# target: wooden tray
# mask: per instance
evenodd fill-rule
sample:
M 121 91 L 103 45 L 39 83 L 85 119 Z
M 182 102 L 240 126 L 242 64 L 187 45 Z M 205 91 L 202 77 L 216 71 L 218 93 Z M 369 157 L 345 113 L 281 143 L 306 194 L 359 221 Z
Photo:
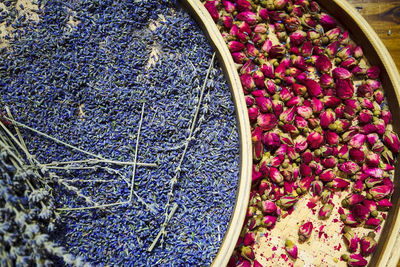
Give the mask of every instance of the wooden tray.
M 245 101 L 239 77 L 230 53 L 217 27 L 208 12 L 199 0 L 179 0 L 201 27 L 216 51 L 229 83 L 236 109 L 240 138 L 241 156 L 240 179 L 235 208 L 229 226 L 216 257 L 213 262 L 213 266 L 226 266 L 240 233 L 245 216 L 249 195 L 251 183 L 252 154 L 250 127 Z M 393 128 L 395 132 L 400 133 L 400 77 L 392 58 L 380 39 L 364 18 L 345 0 L 318 0 L 317 2 L 330 14 L 336 18 L 351 35 L 352 40 L 363 47 L 365 56 L 371 65 L 378 65 L 382 70 L 380 78 L 393 116 Z M 396 266 L 400 256 L 400 215 L 399 211 L 400 205 L 400 178 L 398 174 L 400 170 L 400 163 L 397 162 L 395 174 L 395 190 L 391 200 L 394 206 L 388 215 L 375 253 L 370 261 L 369 266 Z

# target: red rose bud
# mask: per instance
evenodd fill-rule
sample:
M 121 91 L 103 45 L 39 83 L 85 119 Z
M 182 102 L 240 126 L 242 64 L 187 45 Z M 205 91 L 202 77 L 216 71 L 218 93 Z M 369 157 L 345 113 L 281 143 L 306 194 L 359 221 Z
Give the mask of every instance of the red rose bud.
M 363 200 L 362 204 L 371 212 L 375 211 L 377 210 L 377 206 L 375 201 L 367 199 L 366 199 L 364 200 Z
M 347 79 L 351 78 L 352 74 L 346 69 L 338 67 L 332 71 L 332 75 L 334 79 Z
M 252 122 L 256 121 L 258 116 L 259 110 L 255 107 L 250 107 L 248 110 L 249 118 L 251 122 Z
M 270 58 L 281 58 L 285 55 L 286 51 L 285 47 L 283 45 L 279 44 L 280 45 L 274 45 L 270 48 L 269 53 Z
M 369 110 L 362 110 L 359 114 L 359 115 L 358 119 L 361 124 L 366 124 L 370 122 L 372 118 L 372 114 L 373 115 L 371 111 Z
M 292 85 L 292 89 L 295 95 L 300 96 L 304 95 L 307 90 L 307 88 L 303 85 L 295 83 L 293 84 Z
M 320 79 L 320 84 L 323 88 L 327 88 L 333 85 L 334 83 L 334 81 L 332 77 L 328 74 L 324 73 L 325 74 L 321 74 Z
M 343 102 L 338 98 L 337 98 L 334 96 L 324 96 L 326 97 L 322 98 L 322 102 L 324 103 L 325 107 L 330 108 L 334 108 L 340 105 Z
M 250 231 L 245 234 L 244 240 L 243 242 L 244 246 L 249 246 L 253 244 L 254 244 L 256 238 L 256 234 L 255 233 Z
M 207 10 L 210 14 L 212 18 L 216 23 L 219 18 L 219 15 L 218 10 L 216 6 L 216 1 L 207 1 L 204 5 Z
M 261 263 L 260 263 L 256 260 L 254 260 L 253 265 L 253 267 L 263 267 Z
M 359 239 L 355 233 L 350 229 L 346 229 L 349 227 L 347 225 L 344 229 L 346 231 L 343 236 L 343 240 L 349 252 L 356 252 L 358 248 Z
M 372 229 L 376 229 L 382 222 L 383 220 L 380 218 L 374 218 L 373 217 L 369 218 L 364 224 L 364 227 Z
M 339 47 L 339 42 L 335 41 L 337 42 L 334 42 L 328 45 L 325 49 L 325 51 L 329 58 L 334 58 L 336 54 Z
M 277 217 L 273 216 L 267 215 L 263 217 L 263 226 L 264 226 L 268 228 L 272 228 L 275 224 L 277 220 Z
M 286 102 L 287 101 L 289 101 L 293 96 L 292 92 L 289 91 L 286 87 L 282 87 L 280 92 L 279 94 L 281 99 Z
M 281 155 L 285 156 L 287 154 L 288 146 L 286 144 L 282 144 L 275 152 L 275 154 L 276 156 Z
M 384 145 L 381 141 L 376 142 L 373 146 L 372 144 L 372 148 L 371 148 L 373 152 L 380 153 L 384 150 L 385 146 Z
M 336 41 L 338 38 L 341 32 L 340 28 L 334 28 L 330 30 L 325 33 L 325 36 L 329 38 L 330 41 Z
M 257 122 L 261 129 L 265 131 L 268 131 L 275 127 L 277 123 L 277 120 L 274 114 L 267 113 L 265 114 L 260 114 L 257 118 Z
M 333 204 L 329 203 L 327 203 L 323 205 L 319 211 L 319 218 L 321 219 L 325 219 L 329 218 L 332 212 L 333 208 Z
M 291 123 L 293 121 L 295 113 L 295 108 L 297 107 L 294 107 L 287 109 L 283 111 L 280 115 L 280 121 L 282 121 L 284 123 Z
M 371 177 L 377 178 L 381 178 L 383 177 L 383 173 L 384 173 L 382 169 L 378 168 L 364 168 L 363 171 L 365 174 Z
M 242 74 L 241 76 L 240 74 L 240 79 L 243 86 L 245 90 L 251 91 L 255 89 L 255 83 L 253 78 L 252 75 L 248 74 Z
M 372 254 L 375 250 L 377 243 L 375 239 L 374 240 L 375 234 L 374 232 L 370 232 L 368 235 L 363 237 L 360 242 L 361 252 L 362 255 L 364 256 L 368 256 Z
M 349 226 L 351 227 L 355 227 L 359 225 L 359 224 L 352 215 L 352 214 L 342 214 L 341 213 L 340 218 L 344 224 Z
M 383 102 L 384 98 L 384 94 L 382 90 L 376 90 L 374 93 L 374 98 L 377 103 L 380 104 Z
M 271 80 L 266 80 L 265 83 L 266 90 L 270 95 L 274 95 L 276 92 L 276 87 L 275 83 Z
M 324 187 L 322 181 L 318 180 L 315 180 L 311 182 L 311 188 L 314 195 L 315 196 L 320 196 L 322 193 L 324 189 Z
M 318 16 L 320 21 L 320 22 L 325 31 L 326 31 L 333 28 L 337 27 L 337 23 L 334 18 L 333 18 L 327 14 L 323 13 L 322 13 Z
M 358 194 L 351 193 L 342 201 L 342 205 L 346 207 L 353 206 L 357 204 L 361 203 L 365 200 L 365 196 Z
M 251 3 L 246 0 L 238 0 L 234 1 L 236 2 L 236 7 L 239 12 L 243 11 L 247 11 L 251 10 L 252 6 Z
M 339 189 L 344 189 L 348 187 L 350 183 L 345 180 L 341 178 L 335 178 L 335 179 L 327 184 L 327 186 L 332 188 Z
M 298 183 L 298 186 L 300 189 L 302 193 L 306 193 L 309 189 L 311 187 L 311 183 L 313 179 L 310 177 L 306 177 L 302 178 Z
M 307 145 L 307 141 L 305 137 L 301 135 L 299 135 L 299 137 L 298 135 L 294 141 L 295 151 L 297 152 L 301 152 L 307 149 L 308 143 Z
M 287 107 L 291 107 L 296 106 L 302 103 L 303 99 L 298 96 L 294 96 L 296 97 L 291 98 L 286 104 Z
M 346 30 L 345 33 L 344 31 L 340 40 L 339 39 L 340 44 L 344 45 L 348 45 L 350 41 L 349 34 L 348 30 L 347 32 Z
M 326 170 L 325 170 L 319 175 L 319 179 L 324 182 L 331 182 L 335 177 L 336 176 L 333 170 L 329 169 Z
M 231 54 L 233 59 L 235 63 L 240 64 L 242 64 L 248 60 L 247 55 L 243 52 L 234 52 L 232 53 Z
M 387 130 L 384 134 L 383 139 L 383 143 L 395 154 L 397 154 L 399 152 L 400 144 L 397 134 L 389 130 Z
M 337 158 L 332 156 L 330 157 L 329 157 L 321 159 L 321 162 L 322 166 L 329 169 L 329 168 L 333 168 L 337 166 L 338 160 L 336 159 Z
M 283 177 L 281 173 L 280 174 L 279 170 L 273 167 L 270 168 L 269 176 L 270 178 L 274 183 L 279 184 L 283 183 L 284 178 Z
M 322 128 L 327 129 L 329 125 L 335 121 L 336 119 L 335 113 L 334 113 L 332 109 L 327 109 L 325 112 L 321 113 L 320 118 L 320 124 Z
M 347 161 L 345 162 L 339 166 L 339 169 L 344 172 L 348 174 L 352 174 L 357 172 L 361 169 L 360 168 L 357 164 L 357 163 L 351 161 Z
M 295 77 L 296 77 L 302 72 L 299 70 L 305 71 L 307 67 L 304 58 L 301 56 L 293 56 L 290 61 L 292 66 L 295 66 L 293 67 L 297 68 L 295 72 L 293 71 L 289 74 L 291 75 Z
M 293 259 L 297 259 L 298 255 L 298 249 L 296 245 L 291 241 L 290 240 L 286 240 L 285 245 L 285 249 L 289 256 Z
M 365 142 L 366 138 L 366 135 L 362 134 L 356 134 L 352 136 L 348 144 L 354 148 L 361 148 Z
M 244 246 L 242 247 L 241 248 L 241 255 L 245 258 L 250 260 L 254 260 L 255 258 L 254 251 L 253 253 L 253 248 L 250 246 Z
M 260 127 L 256 127 L 252 132 L 252 142 L 257 142 L 261 141 L 263 132 L 262 131 Z
M 313 132 L 308 135 L 307 140 L 308 144 L 311 149 L 316 149 L 320 147 L 323 143 L 324 141 L 324 137 L 319 133 L 317 132 Z
M 272 101 L 270 99 L 263 96 L 259 97 L 256 97 L 255 101 L 257 106 L 262 113 L 272 112 Z
M 313 45 L 311 42 L 307 41 L 305 42 L 304 42 L 301 48 L 301 53 L 303 57 L 310 57 L 312 55 Z
M 263 213 L 270 215 L 276 215 L 277 211 L 277 207 L 275 203 L 269 200 L 264 201 L 258 202 L 258 205 L 260 209 L 261 209 Z
M 228 29 L 230 29 L 233 25 L 233 18 L 229 15 L 225 15 L 227 16 L 223 16 L 222 18 L 224 26 Z
M 379 77 L 380 73 L 380 68 L 377 66 L 373 66 L 369 68 L 366 73 L 368 78 L 373 79 L 377 79 Z
M 247 43 L 246 47 L 248 55 L 251 57 L 257 57 L 259 55 L 259 51 L 253 44 L 249 43 Z
M 305 42 L 307 34 L 303 31 L 299 30 L 294 32 L 288 37 L 290 38 L 290 42 L 291 46 L 299 46 Z
M 351 267 L 362 266 L 366 266 L 368 262 L 367 262 L 366 258 L 365 260 L 361 254 L 351 254 L 350 256 L 348 255 L 342 255 L 342 259 L 345 261 L 347 261 L 347 265 Z
M 231 41 L 228 43 L 228 47 L 231 52 L 238 52 L 242 51 L 245 47 L 246 46 L 242 43 L 237 41 Z
M 278 200 L 276 204 L 282 208 L 283 209 L 287 209 L 293 206 L 298 200 L 299 199 L 291 196 L 283 196 Z
M 222 0 L 222 3 L 225 9 L 228 13 L 233 13 L 231 12 L 235 11 L 235 5 L 231 2 L 226 0 Z
M 340 65 L 341 67 L 346 69 L 351 70 L 356 66 L 357 66 L 358 62 L 356 59 L 352 58 L 347 58 L 346 60 L 342 61 Z
M 305 87 L 306 85 L 307 91 L 310 97 L 317 97 L 322 96 L 322 89 L 320 85 L 315 81 L 310 79 L 306 79 L 304 82 Z
M 376 187 L 374 186 L 381 185 L 383 182 L 384 181 L 380 178 L 378 178 L 370 177 L 365 180 L 366 187 L 367 186 L 369 188 Z
M 366 164 L 370 167 L 377 167 L 379 166 L 380 158 L 379 154 L 369 151 L 366 156 Z
M 365 221 L 368 217 L 370 213 L 369 209 L 364 206 L 361 204 L 357 204 L 351 207 L 351 213 L 355 219 L 359 222 Z
M 364 185 L 362 181 L 363 180 L 358 180 L 353 184 L 352 189 L 352 191 L 356 193 L 361 193 L 364 189 Z
M 310 237 L 313 229 L 313 225 L 312 222 L 304 222 L 299 228 L 298 234 L 299 236 L 299 240 L 300 242 L 304 242 L 308 240 Z
M 264 153 L 264 147 L 261 141 L 254 143 L 253 146 L 253 160 L 258 161 L 262 158 L 262 156 Z
M 325 137 L 327 144 L 332 145 L 337 145 L 339 142 L 339 135 L 337 133 L 330 131 L 325 131 Z M 322 119 L 321 120 L 322 122 Z
M 262 65 L 260 69 L 263 73 L 266 78 L 274 79 L 272 78 L 276 77 L 274 75 L 274 67 L 270 62 L 266 62 L 266 63 Z
M 284 156 L 283 155 L 279 155 L 275 157 L 271 160 L 271 162 L 270 163 L 272 167 L 279 167 L 284 160 Z
M 390 193 L 392 189 L 390 186 L 385 185 L 381 185 L 372 188 L 368 191 L 370 195 L 371 195 L 373 199 L 378 201 L 390 195 Z
M 387 125 L 392 122 L 392 115 L 390 111 L 388 110 L 382 110 L 381 113 L 381 118 L 385 123 L 385 125 Z
M 351 148 L 349 151 L 349 153 L 350 159 L 358 163 L 363 163 L 365 158 L 365 156 L 364 152 L 359 149 Z
M 373 134 L 368 134 L 366 137 L 367 141 L 370 146 L 373 146 L 377 141 L 378 143 L 379 137 L 376 133 L 371 133 Z
M 378 206 L 380 210 L 385 210 L 385 211 L 390 209 L 392 207 L 392 203 L 387 199 L 386 198 L 382 199 L 377 202 L 377 206 Z
M 300 106 L 296 108 L 296 110 L 297 114 L 306 119 L 310 118 L 313 114 L 312 108 L 310 107 L 304 106 Z
M 345 60 L 351 56 L 351 50 L 350 46 L 346 46 L 342 48 L 335 54 L 340 58 L 340 59 Z
M 335 85 L 336 93 L 337 97 L 338 97 L 342 99 L 348 99 L 352 97 L 354 93 L 354 88 L 352 83 L 350 79 L 337 79 Z

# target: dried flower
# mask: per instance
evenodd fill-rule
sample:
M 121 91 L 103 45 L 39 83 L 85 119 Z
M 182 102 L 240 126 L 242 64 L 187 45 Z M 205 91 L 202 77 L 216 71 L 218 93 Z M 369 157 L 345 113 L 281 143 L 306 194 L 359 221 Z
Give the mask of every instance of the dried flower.
M 347 263 L 350 267 L 361 266 L 366 266 L 368 262 L 367 262 L 366 258 L 365 260 L 361 254 L 351 254 L 350 256 L 348 255 L 342 255 L 342 259 L 346 261 L 347 261 Z
M 346 246 L 349 252 L 356 252 L 358 248 L 359 239 L 355 233 L 353 232 L 349 226 L 345 226 L 343 231 L 344 231 L 343 239 Z
M 366 73 L 368 77 L 368 78 L 373 79 L 377 79 L 379 77 L 380 73 L 380 68 L 377 66 L 373 66 L 369 68 Z
M 332 71 L 332 75 L 334 79 L 348 79 L 352 77 L 352 74 L 346 69 L 338 67 L 337 67 Z
M 337 79 L 335 83 L 335 87 L 337 96 L 342 99 L 348 99 L 352 97 L 354 93 L 354 88 L 352 83 L 350 79 Z
M 265 131 L 268 131 L 275 127 L 277 123 L 277 120 L 274 114 L 268 113 L 264 113 L 266 114 L 260 114 L 257 118 L 257 122 L 261 129 Z
M 303 242 L 307 241 L 310 237 L 313 229 L 313 225 L 312 222 L 305 222 L 300 225 L 298 233 L 299 237 L 299 241 L 302 242 Z
M 374 240 L 375 234 L 374 232 L 371 232 L 367 234 L 369 235 L 363 237 L 360 242 L 361 252 L 362 255 L 364 256 L 368 256 L 373 253 L 376 247 L 377 243 L 375 239 Z
M 207 10 L 210 14 L 213 20 L 216 21 L 219 19 L 219 14 L 218 10 L 216 6 L 216 1 L 212 1 L 208 0 L 204 5 Z
M 285 249 L 289 256 L 294 259 L 297 259 L 298 254 L 298 250 L 296 245 L 291 241 L 290 240 L 286 240 L 285 245 Z
M 333 208 L 333 204 L 331 203 L 327 203 L 323 205 L 319 211 L 319 218 L 321 219 L 325 219 L 329 218 L 332 212 Z

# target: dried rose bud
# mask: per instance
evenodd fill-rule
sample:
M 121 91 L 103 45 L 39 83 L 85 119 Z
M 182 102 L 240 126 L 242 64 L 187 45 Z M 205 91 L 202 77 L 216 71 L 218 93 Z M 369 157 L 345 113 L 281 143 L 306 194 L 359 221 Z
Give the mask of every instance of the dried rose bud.
M 309 189 L 311 185 L 311 183 L 313 179 L 310 177 L 306 177 L 302 178 L 299 182 L 298 180 L 298 187 L 300 191 L 298 192 L 302 193 L 306 193 Z
M 250 267 L 252 266 L 251 261 L 249 261 L 245 259 L 241 259 L 238 265 L 235 264 L 234 266 L 239 267 Z
M 376 143 L 372 145 L 372 148 L 371 148 L 373 152 L 380 153 L 384 150 L 385 146 L 384 145 L 381 141 L 377 141 Z
M 239 12 L 244 11 L 248 11 L 252 9 L 252 7 L 251 3 L 246 0 L 237 0 L 233 2 L 236 2 L 236 7 Z
M 307 90 L 307 88 L 303 85 L 295 83 L 293 84 L 292 85 L 292 89 L 295 95 L 300 96 L 304 95 Z
M 328 57 L 333 58 L 334 58 L 336 54 L 339 47 L 339 42 L 335 41 L 337 42 L 334 42 L 328 45 L 325 49 L 325 51 L 328 56 Z
M 373 232 L 371 232 L 367 234 L 369 235 L 363 237 L 360 242 L 361 252 L 362 255 L 364 256 L 368 256 L 374 252 L 377 244 L 376 240 L 374 239 L 375 237 L 375 233 Z
M 251 246 L 245 246 L 241 247 L 241 255 L 245 258 L 249 259 L 250 260 L 254 260 L 255 257 L 253 249 Z
M 310 237 L 313 229 L 313 225 L 312 222 L 306 222 L 301 225 L 300 225 L 298 233 L 299 237 L 299 241 L 302 242 L 303 242 L 307 241 Z
M 353 56 L 356 58 L 361 58 L 363 55 L 363 51 L 361 47 L 359 46 L 358 46 L 354 48 L 353 51 Z
M 273 111 L 272 110 L 272 101 L 270 99 L 263 96 L 259 97 L 256 97 L 255 101 L 257 106 L 261 112 L 265 113 Z
M 353 184 L 352 188 L 353 192 L 357 193 L 361 193 L 364 189 L 365 188 L 363 183 L 362 180 L 358 180 Z
M 374 98 L 377 103 L 380 104 L 383 102 L 384 98 L 384 94 L 382 90 L 376 90 L 374 93 Z
M 267 227 L 268 228 L 272 228 L 275 224 L 277 220 L 277 217 L 268 215 L 267 215 L 263 217 L 263 226 Z
M 271 130 L 273 128 L 277 125 L 277 120 L 274 114 L 267 113 L 265 114 L 260 114 L 257 118 L 257 122 L 259 126 L 260 126 L 262 130 L 267 131 Z
M 257 203 L 259 208 L 261 208 L 262 212 L 269 215 L 275 215 L 277 212 L 277 207 L 275 203 L 269 200 L 265 200 L 267 201 L 262 201 Z
M 342 205 L 345 207 L 353 206 L 362 202 L 365 200 L 365 196 L 358 194 L 350 193 L 346 198 L 342 200 Z
M 290 135 L 289 135 L 285 133 L 282 133 L 280 134 L 281 142 L 290 146 L 293 146 L 294 144 L 293 140 Z
M 380 210 L 385 210 L 385 211 L 390 209 L 393 205 L 392 204 L 388 199 L 384 198 L 385 199 L 382 199 L 377 202 L 377 206 L 378 206 Z
M 334 28 L 330 30 L 325 33 L 325 36 L 329 38 L 330 41 L 336 41 L 338 38 L 341 32 L 340 28 Z
M 350 159 L 358 163 L 363 163 L 365 159 L 365 153 L 359 149 L 353 148 L 352 147 L 349 151 L 349 153 Z
M 352 136 L 348 144 L 354 148 L 361 148 L 363 144 L 364 144 L 366 139 L 366 135 L 362 134 L 356 134 Z
M 313 111 L 311 107 L 309 107 L 302 105 L 304 106 L 300 106 L 296 108 L 296 110 L 297 114 L 306 119 L 310 118 L 313 114 Z
M 233 59 L 235 63 L 240 64 L 242 64 L 248 60 L 247 55 L 243 52 L 234 52 L 232 53 L 231 54 Z
M 259 19 L 258 15 L 256 13 L 249 11 L 243 11 L 236 15 L 236 19 L 240 21 L 244 21 L 245 22 L 249 25 L 255 25 Z
M 294 96 L 296 97 L 291 98 L 286 104 L 287 107 L 291 107 L 296 106 L 302 103 L 303 101 L 304 100 L 300 97 L 298 96 Z
M 240 74 L 240 79 L 243 86 L 245 90 L 251 91 L 255 89 L 256 86 L 253 78 L 252 75 L 248 74 L 242 74 L 241 76 Z
M 278 200 L 276 204 L 282 208 L 283 209 L 287 209 L 291 207 L 298 202 L 298 198 L 290 196 L 283 196 Z
M 305 42 L 307 34 L 303 31 L 299 30 L 294 32 L 289 36 L 290 40 L 290 44 L 293 46 L 299 46 Z
M 231 2 L 226 0 L 222 0 L 222 3 L 225 9 L 228 13 L 233 13 L 231 12 L 235 11 L 235 5 Z
M 378 186 L 371 188 L 368 192 L 372 197 L 375 200 L 380 200 L 386 197 L 390 194 L 392 189 L 390 186 L 386 185 L 382 185 Z
M 320 118 L 320 124 L 323 129 L 327 129 L 329 125 L 335 121 L 336 120 L 336 116 L 332 109 L 327 109 L 325 112 L 321 113 Z
M 253 160 L 257 161 L 261 160 L 262 156 L 264 153 L 264 147 L 261 141 L 254 143 L 253 146 Z
M 343 231 L 344 231 L 343 240 L 349 252 L 356 252 L 358 248 L 359 239 L 355 233 L 353 232 L 349 226 L 346 226 Z
M 377 66 L 373 66 L 368 69 L 366 75 L 367 73 L 368 78 L 373 79 L 377 79 L 379 77 L 380 73 L 380 68 Z
M 307 41 L 305 42 L 304 42 L 301 48 L 301 52 L 302 56 L 307 57 L 311 56 L 312 55 L 313 45 L 311 42 Z
M 383 137 L 383 141 L 386 146 L 395 154 L 396 154 L 399 152 L 400 144 L 397 134 L 391 131 L 387 130 L 384 135 Z
M 297 107 L 293 107 L 285 110 L 281 113 L 279 119 L 284 123 L 291 123 L 293 121 L 295 113 L 295 108 Z
M 341 67 L 346 69 L 351 70 L 355 67 L 357 66 L 358 62 L 356 59 L 352 58 L 347 58 L 346 60 L 342 61 L 342 63 L 340 65 Z
M 218 10 L 216 6 L 216 1 L 207 1 L 204 5 L 207 10 L 210 14 L 212 18 L 216 23 L 219 18 L 219 15 Z
M 363 172 L 366 174 L 371 177 L 378 178 L 382 178 L 384 173 L 382 169 L 378 168 L 371 168 L 365 167 L 367 168 L 363 168 Z
M 327 14 L 323 13 L 321 13 L 318 17 L 322 26 L 325 29 L 323 30 L 328 30 L 337 27 L 337 23 L 336 20 Z
M 352 174 L 357 172 L 361 169 L 360 168 L 355 162 L 349 161 L 345 161 L 347 162 L 342 163 L 339 167 L 340 170 L 348 174 Z
M 332 168 L 336 167 L 336 166 L 338 162 L 339 161 L 335 158 L 337 157 L 329 157 L 321 159 L 321 163 L 323 167 L 328 168 Z
M 318 55 L 317 61 L 316 59 L 315 65 L 318 71 L 322 73 L 326 73 L 329 72 L 332 67 L 332 65 L 331 61 L 327 56 L 323 55 L 319 56 Z
M 329 182 L 333 181 L 333 180 L 336 176 L 334 171 L 331 169 L 326 169 L 328 170 L 325 170 L 319 175 L 319 179 L 324 182 Z
M 305 87 L 306 85 L 307 91 L 310 97 L 317 97 L 322 96 L 322 89 L 320 85 L 315 81 L 310 79 L 306 79 L 304 82 Z
M 357 204 L 351 207 L 351 213 L 355 219 L 359 222 L 365 221 L 368 217 L 370 213 L 369 209 L 364 206 L 361 204 Z
M 337 79 L 335 83 L 335 87 L 337 96 L 342 99 L 348 99 L 352 97 L 354 93 L 354 88 L 351 80 L 349 79 Z
M 279 95 L 282 100 L 286 102 L 286 101 L 290 100 L 293 96 L 292 92 L 285 87 L 282 87 L 280 92 Z
M 352 77 L 352 74 L 346 69 L 338 67 L 337 67 L 332 71 L 332 75 L 334 79 L 348 79 Z
M 279 184 L 283 183 L 284 178 L 283 177 L 281 173 L 280 174 L 279 170 L 273 167 L 270 168 L 269 176 L 270 178 L 274 183 Z
M 286 51 L 285 47 L 283 45 L 279 44 L 280 45 L 274 45 L 270 48 L 269 55 L 272 58 L 281 58 L 285 55 Z
M 253 265 L 253 267 L 263 267 L 263 265 L 256 260 L 254 260 Z M 252 265 L 248 266 L 250 267 Z
M 295 151 L 297 152 L 301 152 L 307 149 L 308 144 L 306 138 L 304 136 L 300 135 L 299 136 L 298 135 L 294 141 Z
M 333 85 L 334 83 L 334 81 L 332 77 L 328 74 L 324 73 L 325 74 L 321 74 L 320 79 L 320 84 L 323 88 L 327 88 Z
M 251 140 L 252 138 L 252 142 L 256 142 L 261 141 L 263 132 L 262 131 L 260 127 L 257 127 L 253 130 L 251 136 L 252 134 Z
M 256 121 L 258 116 L 259 112 L 258 108 L 254 107 L 250 107 L 248 110 L 249 118 L 251 122 L 252 122 Z
M 296 245 L 291 241 L 290 240 L 286 240 L 285 245 L 285 249 L 289 256 L 293 259 L 297 259 L 298 254 L 298 250 Z
M 367 262 L 366 258 L 365 260 L 361 254 L 351 254 L 350 256 L 345 254 L 346 255 L 342 255 L 342 259 L 347 262 L 348 266 L 352 267 L 359 266 L 366 266 L 368 262 Z
M 304 164 L 309 164 L 313 159 L 313 153 L 312 155 L 311 151 L 307 150 L 308 151 L 303 152 L 301 156 L 301 159 Z
M 244 246 L 249 246 L 253 244 L 254 244 L 256 238 L 256 234 L 255 233 L 250 231 L 245 234 L 244 240 L 243 242 Z
M 265 80 L 265 84 L 266 90 L 270 95 L 274 95 L 276 92 L 276 87 L 275 83 L 271 80 Z
M 333 208 L 334 207 L 332 203 L 327 203 L 323 205 L 319 211 L 319 218 L 321 219 L 325 219 L 329 218 L 332 212 Z
M 344 47 L 343 47 L 336 53 L 337 57 L 338 57 L 342 60 L 344 60 L 350 57 L 352 52 L 351 49 L 352 48 L 348 45 Z
M 350 183 L 345 180 L 341 178 L 335 178 L 335 179 L 328 183 L 327 186 L 332 188 L 339 189 L 344 189 L 348 187 Z
M 310 148 L 313 149 L 319 148 L 323 143 L 324 142 L 324 138 L 320 133 L 313 131 L 315 132 L 310 133 L 307 138 L 307 141 Z
M 231 41 L 228 43 L 228 47 L 231 52 L 238 52 L 242 51 L 245 47 L 246 46 L 242 43 L 237 41 Z
M 383 221 L 382 218 L 374 218 L 372 217 L 368 219 L 364 224 L 365 227 L 367 228 L 376 229 L 382 222 Z

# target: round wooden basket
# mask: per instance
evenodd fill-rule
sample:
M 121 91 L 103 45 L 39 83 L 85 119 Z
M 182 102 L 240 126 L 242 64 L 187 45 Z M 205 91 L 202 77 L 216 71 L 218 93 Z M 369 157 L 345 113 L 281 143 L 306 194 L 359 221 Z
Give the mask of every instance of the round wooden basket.
M 216 257 L 213 262 L 213 266 L 225 266 L 233 251 L 244 221 L 249 197 L 251 183 L 252 153 L 250 127 L 245 101 L 240 80 L 231 55 L 217 27 L 208 12 L 199 0 L 179 0 L 201 27 L 216 51 L 229 83 L 236 108 L 237 119 L 240 137 L 241 159 L 239 183 L 235 208 L 229 226 Z M 396 132 L 400 133 L 400 76 L 394 63 L 389 53 L 378 36 L 363 17 L 345 0 L 332 0 L 328 1 L 318 0 L 319 4 L 329 13 L 333 15 L 351 34 L 353 40 L 362 46 L 367 60 L 373 65 L 377 65 L 383 70 L 380 77 L 393 117 L 393 127 Z M 368 266 L 396 266 L 400 257 L 400 215 L 399 211 L 400 205 L 400 178 L 398 174 L 400 170 L 400 165 L 397 161 L 395 176 L 395 190 L 391 200 L 394 206 L 387 216 L 385 225 L 378 243 L 377 249 Z

